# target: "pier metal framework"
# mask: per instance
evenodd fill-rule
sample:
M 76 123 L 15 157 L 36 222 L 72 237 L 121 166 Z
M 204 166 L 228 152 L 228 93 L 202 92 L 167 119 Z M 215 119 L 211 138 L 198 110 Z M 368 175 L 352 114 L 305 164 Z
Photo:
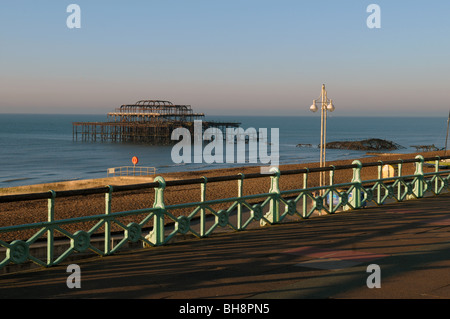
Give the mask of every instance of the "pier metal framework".
M 125 122 L 142 122 L 157 121 L 163 119 L 167 120 L 191 122 L 198 119 L 203 119 L 206 115 L 203 113 L 194 113 L 190 105 L 175 105 L 168 101 L 156 100 L 142 100 L 132 104 L 121 105 L 120 108 L 116 108 L 114 112 L 108 113 L 108 120 L 116 122 L 118 121 Z
M 213 127 L 224 131 L 227 127 L 238 127 L 241 123 L 228 122 L 204 121 L 205 113 L 194 113 L 190 105 L 175 105 L 169 101 L 157 100 L 141 100 L 133 104 L 125 104 L 108 113 L 106 122 L 73 122 L 73 139 L 77 141 L 126 142 L 133 142 L 146 143 L 158 145 L 172 144 L 171 135 L 174 129 L 182 127 L 189 130 L 193 137 L 195 120 L 202 120 L 202 130 Z

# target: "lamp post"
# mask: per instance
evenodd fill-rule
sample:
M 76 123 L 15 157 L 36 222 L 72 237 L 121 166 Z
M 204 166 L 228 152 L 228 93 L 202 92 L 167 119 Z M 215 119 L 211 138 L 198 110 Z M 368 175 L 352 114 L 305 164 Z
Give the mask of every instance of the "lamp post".
M 445 157 L 447 152 L 448 138 L 449 134 L 450 120 L 450 112 L 449 110 L 449 114 L 447 122 L 447 132 L 446 136 L 445 149 L 444 155 Z
M 322 86 L 321 96 L 319 99 L 313 100 L 313 103 L 309 109 L 313 112 L 317 112 L 318 110 L 317 104 L 321 105 L 320 106 L 321 112 L 321 130 L 320 151 L 320 166 L 321 168 L 325 166 L 326 158 L 326 130 L 327 112 L 333 112 L 335 108 L 333 104 L 332 100 L 327 98 L 327 93 L 325 89 L 325 83 Z M 320 187 L 322 187 L 325 180 L 325 172 L 320 172 Z M 323 190 L 320 191 L 323 193 Z

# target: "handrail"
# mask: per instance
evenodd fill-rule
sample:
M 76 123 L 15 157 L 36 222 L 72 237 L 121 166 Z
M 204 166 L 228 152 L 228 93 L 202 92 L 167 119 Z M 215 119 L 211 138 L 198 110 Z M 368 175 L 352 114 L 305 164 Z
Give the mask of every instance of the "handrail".
M 156 173 L 156 168 L 154 167 L 132 166 L 121 166 L 119 167 L 108 168 L 107 171 L 107 175 L 109 178 L 111 174 L 113 176 L 111 177 L 120 176 L 142 176 L 155 175 Z

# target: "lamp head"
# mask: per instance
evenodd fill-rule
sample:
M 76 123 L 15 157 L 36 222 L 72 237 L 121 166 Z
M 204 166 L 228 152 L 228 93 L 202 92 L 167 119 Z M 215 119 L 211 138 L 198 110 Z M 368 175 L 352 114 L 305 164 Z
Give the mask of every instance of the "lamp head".
M 312 112 L 316 112 L 318 109 L 316 105 L 316 103 L 314 99 L 312 106 L 311 104 L 310 109 Z
M 327 110 L 331 112 L 332 112 L 336 109 L 335 108 L 333 104 L 332 101 L 329 102 L 331 103 L 327 105 Z

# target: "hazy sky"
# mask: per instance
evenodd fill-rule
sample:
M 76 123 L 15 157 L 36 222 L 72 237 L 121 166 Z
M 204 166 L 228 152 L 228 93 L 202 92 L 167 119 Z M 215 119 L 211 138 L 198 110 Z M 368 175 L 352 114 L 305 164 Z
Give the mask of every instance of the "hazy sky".
M 190 104 L 197 111 L 213 115 L 312 115 L 309 109 L 313 99 L 319 98 L 321 85 L 326 84 L 329 97 L 333 99 L 336 107 L 335 115 L 374 115 L 447 116 L 450 105 L 450 1 L 376 0 L 269 1 L 265 0 L 161 0 L 133 1 L 69 0 L 40 1 L 0 0 L 0 113 L 105 113 L 121 105 L 144 99 L 163 99 L 178 104 Z M 66 7 L 73 2 L 81 7 L 81 29 L 68 29 Z M 381 29 L 369 29 L 366 22 L 370 14 L 365 10 L 373 2 L 381 7 Z

